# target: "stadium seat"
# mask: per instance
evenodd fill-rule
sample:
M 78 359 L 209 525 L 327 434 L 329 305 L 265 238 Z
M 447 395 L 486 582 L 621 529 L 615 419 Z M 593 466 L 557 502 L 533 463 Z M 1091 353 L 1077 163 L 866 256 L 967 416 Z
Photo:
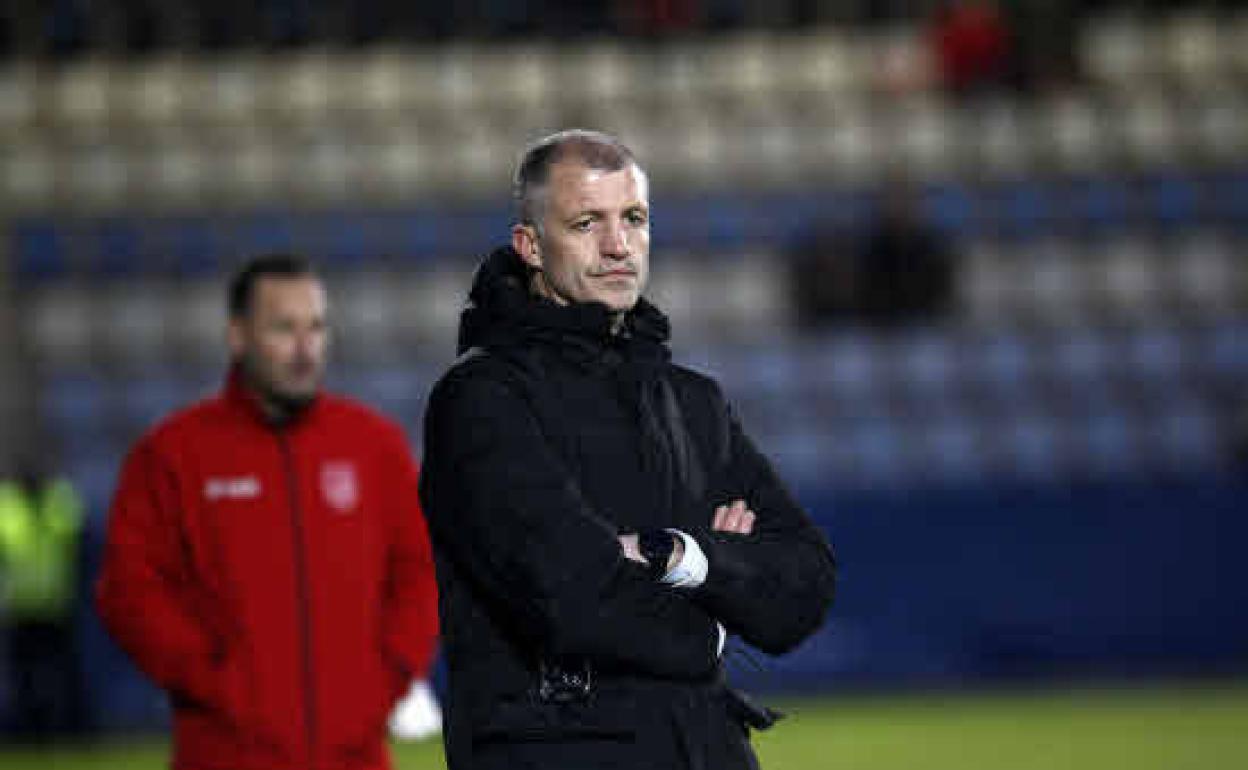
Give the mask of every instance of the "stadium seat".
M 929 99 L 904 101 L 890 116 L 890 122 L 897 132 L 891 141 L 903 163 L 917 177 L 925 179 L 946 179 L 957 172 L 966 160 L 967 143 L 958 140 L 964 133 L 960 131 L 956 115 L 941 102 Z
M 222 338 L 226 323 L 226 302 L 225 289 L 222 283 L 225 265 L 221 264 L 217 273 L 166 287 L 166 311 L 168 322 L 165 331 L 166 356 L 184 361 L 193 366 L 225 367 L 226 355 Z
M 970 159 L 972 166 L 990 178 L 1013 177 L 1026 170 L 1031 162 L 1034 148 L 1028 123 L 1031 118 L 1020 102 L 1002 99 L 995 99 L 968 105 L 964 111 L 961 131 L 975 137 L 974 152 Z
M 1089 75 L 1097 82 L 1112 89 L 1129 89 L 1158 75 L 1164 61 L 1154 53 L 1163 49 L 1158 39 L 1159 33 L 1136 18 L 1125 14 L 1108 14 L 1099 18 L 1094 18 L 1085 24 L 1078 41 L 1079 58 Z
M 1051 481 L 1061 476 L 1069 459 L 1069 454 L 1066 450 L 1066 436 L 1060 429 L 1059 423 L 1043 412 L 1033 412 L 1024 407 L 1007 414 L 1003 423 L 997 427 L 1001 448 L 1005 451 L 1008 464 L 1007 473 L 1029 481 Z
M 39 107 L 40 95 L 38 71 L 34 66 L 9 63 L 0 68 L 0 136 L 10 138 L 26 136 L 33 127 Z
M 55 435 L 66 437 L 75 435 L 86 436 L 105 434 L 114 418 L 113 392 L 104 380 L 91 373 L 74 373 L 55 374 L 41 384 L 39 398 L 44 418 Z
M 1111 405 L 1103 405 L 1078 418 L 1074 424 L 1085 452 L 1082 462 L 1090 474 L 1100 477 L 1121 475 L 1136 465 L 1139 441 L 1132 426 L 1137 422 L 1119 407 Z
M 11 244 L 14 274 L 22 283 L 33 283 L 66 277 L 71 268 L 70 240 L 62 229 L 50 219 L 31 219 L 17 221 L 11 229 Z
M 1125 183 L 1110 178 L 1094 177 L 1071 180 L 1062 192 L 1062 196 L 1067 202 L 1069 220 L 1074 228 L 1087 232 L 1101 232 L 1107 230 L 1122 230 L 1127 223 L 1130 213 L 1130 197 Z
M 81 223 L 78 228 L 85 231 L 83 235 L 87 271 L 90 276 L 97 279 L 117 279 L 140 275 L 147 271 L 157 270 L 161 267 L 147 247 L 142 227 L 130 219 L 122 217 L 108 217 L 88 225 Z
M 78 364 L 90 357 L 92 345 L 92 331 L 97 321 L 90 290 L 85 286 L 62 279 L 39 287 L 30 292 L 26 297 L 27 341 L 37 354 L 41 364 L 48 366 L 53 371 Z
M 1226 438 L 1219 428 L 1217 419 L 1205 402 L 1189 397 L 1168 397 L 1160 406 L 1151 429 L 1158 444 L 1156 452 L 1162 456 L 1165 467 L 1169 470 L 1189 473 L 1193 471 L 1217 469 L 1225 463 L 1224 450 Z
M 1173 289 L 1181 305 L 1190 312 L 1205 316 L 1226 315 L 1235 308 L 1244 308 L 1246 300 L 1244 289 L 1245 273 L 1241 259 L 1235 256 L 1240 246 L 1238 240 L 1230 243 L 1209 233 L 1194 235 L 1182 241 L 1175 255 L 1173 274 L 1177 280 Z
M 1019 260 L 1008 254 L 1008 248 L 998 241 L 990 239 L 978 239 L 969 244 L 960 282 L 963 295 L 962 304 L 971 320 L 982 325 L 995 325 L 1015 315 L 1026 284 L 1019 266 Z
M 1019 266 L 1018 277 L 1025 282 L 1025 290 L 1016 294 L 1014 312 L 1045 323 L 1067 325 L 1076 324 L 1086 319 L 1093 296 L 1089 291 L 1095 285 L 1089 281 L 1090 271 L 1083 259 L 1086 255 L 1075 250 L 1071 241 L 1052 238 L 1044 238 L 1031 243 L 1017 246 Z
M 1199 9 L 1185 12 L 1181 11 L 1164 22 L 1162 31 L 1164 47 L 1163 56 L 1166 68 L 1182 88 L 1190 90 L 1199 90 L 1229 74 L 1222 36 L 1219 29 L 1219 20 L 1211 13 Z
M 1111 112 L 1115 125 L 1114 133 L 1122 137 L 1125 160 L 1139 168 L 1152 168 L 1174 164 L 1181 160 L 1182 154 L 1179 138 L 1178 117 L 1164 95 L 1152 90 L 1137 89 L 1124 94 Z
M 953 411 L 947 414 L 936 415 L 921 421 L 916 427 L 920 458 L 915 468 L 918 475 L 930 483 L 962 485 L 985 481 L 985 441 L 982 428 L 983 420 L 968 412 Z
M 912 332 L 894 340 L 890 346 L 891 376 L 900 388 L 905 390 L 913 403 L 924 404 L 933 409 L 950 400 L 956 385 L 960 365 L 959 350 L 948 335 L 934 330 Z
M 1189 110 L 1191 127 L 1197 159 L 1212 164 L 1242 163 L 1248 156 L 1248 105 L 1239 89 L 1231 86 L 1219 86 L 1197 96 Z
M 1103 276 L 1104 296 L 1107 310 L 1118 317 L 1143 321 L 1155 316 L 1160 309 L 1159 259 L 1147 238 L 1124 237 L 1115 239 L 1109 243 L 1102 258 L 1104 269 Z
M 1044 180 L 1029 181 L 1023 180 L 997 186 L 990 194 L 992 202 L 992 217 L 995 221 L 998 232 L 1014 237 L 1029 239 L 1053 232 L 1058 213 L 1052 190 Z
M 398 332 L 392 320 L 398 315 L 398 305 L 402 290 L 400 276 L 391 273 L 374 270 L 332 274 L 328 277 L 330 295 L 332 299 L 332 317 L 335 351 L 352 363 L 385 360 L 393 353 Z
M 980 201 L 977 192 L 969 186 L 951 182 L 929 185 L 923 191 L 921 201 L 922 217 L 955 239 L 962 239 L 982 234 L 982 215 Z
M 52 204 L 57 191 L 56 150 L 33 133 L 26 136 L 11 136 L 6 142 L 8 146 L 0 149 L 0 198 L 14 214 L 25 211 L 46 211 Z
M 1189 228 L 1198 224 L 1203 209 L 1202 202 L 1203 191 L 1201 181 L 1188 174 L 1180 173 L 1160 173 L 1147 180 L 1141 191 L 1144 215 L 1162 228 Z
M 1201 365 L 1209 375 L 1225 384 L 1236 388 L 1242 397 L 1244 385 L 1248 378 L 1248 325 L 1242 320 L 1231 320 L 1211 327 L 1204 332 L 1204 338 L 1200 343 L 1199 354 L 1202 360 Z
M 148 429 L 159 420 L 176 410 L 206 395 L 203 389 L 193 385 L 181 374 L 154 368 L 144 368 L 131 377 L 109 384 L 113 391 L 112 401 L 118 410 L 118 417 L 123 420 L 129 433 L 137 435 Z
M 172 352 L 165 346 L 168 309 L 165 284 L 154 281 L 136 281 L 112 283 L 96 293 L 95 338 L 102 347 L 102 352 L 114 361 L 129 366 L 141 366 L 166 359 Z
M 1113 156 L 1113 141 L 1106 129 L 1106 119 L 1100 106 L 1085 95 L 1076 93 L 1063 95 L 1041 102 L 1037 114 L 1037 150 L 1042 158 L 1051 159 L 1060 171 L 1076 175 L 1092 173 L 1109 165 Z

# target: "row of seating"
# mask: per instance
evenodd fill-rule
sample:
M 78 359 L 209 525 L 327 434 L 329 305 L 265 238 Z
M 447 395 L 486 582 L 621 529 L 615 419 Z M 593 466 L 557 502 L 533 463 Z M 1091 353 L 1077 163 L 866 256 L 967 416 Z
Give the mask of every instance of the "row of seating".
M 1075 332 L 985 332 L 931 329 L 891 334 L 848 331 L 804 340 L 782 335 L 751 345 L 678 346 L 678 359 L 720 378 L 750 432 L 797 485 L 890 485 L 957 484 L 1008 479 L 1091 479 L 1134 474 L 1180 474 L 1228 468 L 1237 412 L 1248 406 L 1248 328 L 1242 319 L 1210 326 L 1099 327 Z M 43 384 L 43 412 L 71 464 L 104 498 L 125 446 L 147 426 L 171 410 L 219 387 L 222 367 L 199 364 L 181 368 L 168 361 L 147 368 L 111 374 L 83 364 L 59 370 Z M 427 392 L 451 357 L 414 349 L 370 365 L 335 366 L 332 386 L 365 400 L 402 421 L 417 444 Z
M 293 209 L 268 205 L 246 211 L 178 215 L 153 213 L 89 216 L 77 212 L 15 219 L 9 231 L 12 272 L 22 284 L 71 278 L 102 280 L 148 275 L 191 278 L 218 273 L 243 254 L 292 248 L 315 255 L 328 266 L 346 268 L 406 268 L 485 252 L 505 236 L 511 216 L 501 181 L 490 203 L 435 203 L 403 207 Z M 1127 177 L 1097 176 L 1020 178 L 1007 183 L 937 183 L 919 187 L 917 202 L 923 216 L 954 239 L 1012 242 L 1052 238 L 1099 240 L 1137 233 L 1136 241 L 1156 242 L 1164 250 L 1190 239 L 1186 230 L 1243 231 L 1248 225 L 1248 166 L 1205 173 L 1174 173 Z M 879 216 L 879 200 L 873 187 L 840 185 L 799 190 L 684 195 L 658 190 L 654 201 L 653 240 L 657 248 L 694 252 L 783 249 L 822 230 L 851 240 Z
M 1220 13 L 1183 4 L 1186 8 L 1176 5 L 1168 14 L 1157 17 L 1136 13 L 1111 13 L 1092 19 L 1084 25 L 1078 39 L 1079 57 L 1086 72 L 1098 81 L 1117 87 L 1132 88 L 1167 79 L 1190 86 L 1195 86 L 1246 71 L 1248 59 L 1248 13 Z
M 1234 316 L 1248 308 L 1248 267 L 1242 257 L 1248 238 L 1214 231 L 1193 231 L 1161 243 L 1139 233 L 1085 242 L 1050 238 L 1019 244 L 993 240 L 969 241 L 955 272 L 954 304 L 948 321 L 983 329 L 1020 325 L 1074 329 L 1086 324 L 1147 322 L 1157 319 L 1214 319 Z M 88 276 L 38 284 L 23 295 L 21 317 L 32 348 L 49 361 L 67 364 L 82 360 L 111 361 L 122 368 L 171 356 L 194 362 L 214 359 L 225 314 L 219 276 L 180 281 L 140 275 L 102 283 Z M 334 325 L 345 355 L 363 362 L 383 361 L 397 348 L 433 346 L 448 351 L 477 260 L 462 259 L 328 272 Z M 654 252 L 650 295 L 672 318 L 677 334 L 687 339 L 749 340 L 791 328 L 795 318 L 785 254 L 774 251 L 731 251 L 712 255 L 662 250 Z M 832 259 L 851 255 L 855 242 L 846 239 Z
M 83 134 L 40 124 L 8 136 L 0 160 L 0 206 L 21 211 L 70 206 L 112 211 L 129 206 L 184 209 L 209 204 L 228 207 L 277 201 L 313 203 L 406 202 L 454 196 L 482 199 L 503 190 L 520 148 L 540 134 L 569 125 L 586 125 L 616 132 L 637 151 L 666 189 L 708 190 L 735 183 L 774 188 L 834 182 L 866 183 L 899 166 L 923 179 L 1008 179 L 1044 173 L 1088 174 L 1156 172 L 1216 168 L 1248 161 L 1248 100 L 1236 91 L 1208 96 L 1145 96 L 1125 103 L 1066 96 L 1043 104 L 1002 100 L 966 109 L 931 100 L 880 105 L 833 100 L 824 106 L 802 99 L 751 109 L 732 102 L 716 110 L 703 105 L 634 104 L 603 99 L 590 108 L 465 115 L 457 120 L 440 109 L 401 115 L 353 113 L 290 124 L 255 121 L 227 128 L 191 124 L 148 130 L 111 126 Z
M 112 109 L 124 120 L 166 120 L 186 113 L 198 119 L 246 119 L 252 111 L 317 114 L 324 110 L 363 110 L 467 105 L 520 106 L 555 101 L 617 101 L 666 94 L 682 98 L 722 98 L 730 102 L 776 94 L 849 94 L 934 86 L 931 40 L 921 23 L 878 27 L 820 27 L 787 32 L 750 31 L 668 41 L 592 39 L 587 41 L 487 42 L 462 41 L 419 47 L 376 46 L 359 50 L 318 48 L 189 56 L 170 53 L 150 59 L 118 60 L 97 55 L 45 69 L 18 62 L 9 65 L 5 89 L 15 97 L 5 111 L 20 118 L 43 109 L 71 120 L 95 120 Z M 1086 22 L 1077 33 L 1078 59 L 1093 83 L 1108 88 L 1135 89 L 1162 81 L 1188 89 L 1209 87 L 1247 75 L 1248 12 L 1235 14 L 1181 13 L 1163 19 L 1110 15 Z M 49 99 L 43 104 L 29 92 L 32 81 L 47 82 Z

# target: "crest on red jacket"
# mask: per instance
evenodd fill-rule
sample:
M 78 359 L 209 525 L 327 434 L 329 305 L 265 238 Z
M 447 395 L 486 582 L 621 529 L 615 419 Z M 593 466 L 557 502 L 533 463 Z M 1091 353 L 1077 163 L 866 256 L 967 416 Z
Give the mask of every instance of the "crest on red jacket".
M 325 463 L 322 467 L 320 477 L 322 494 L 326 502 L 332 509 L 343 513 L 351 511 L 356 507 L 359 497 L 359 485 L 355 468 L 352 463 L 345 461 L 333 461 Z

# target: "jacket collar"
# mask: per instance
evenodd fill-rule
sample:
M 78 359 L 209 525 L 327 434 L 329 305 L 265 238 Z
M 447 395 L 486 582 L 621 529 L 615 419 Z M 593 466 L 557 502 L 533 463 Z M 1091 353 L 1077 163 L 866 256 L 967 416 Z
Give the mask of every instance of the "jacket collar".
M 321 409 L 324 399 L 319 392 L 307 406 L 286 423 L 280 424 L 271 418 L 263 409 L 259 397 L 247 383 L 240 364 L 236 362 L 231 364 L 227 374 L 222 396 L 226 403 L 240 413 L 270 429 L 276 429 L 298 425 L 305 422 Z
M 563 357 L 581 364 L 589 364 L 620 356 L 635 361 L 666 362 L 671 357 L 666 344 L 670 334 L 669 321 L 660 310 L 643 298 L 627 313 L 619 329 L 614 331 L 612 315 L 607 307 L 599 303 L 580 303 L 562 306 L 530 293 L 527 269 L 515 250 L 508 246 L 496 250 L 483 260 L 475 275 L 467 304 L 461 316 L 458 345 L 459 354 L 473 347 L 492 348 L 534 344 L 552 347 Z

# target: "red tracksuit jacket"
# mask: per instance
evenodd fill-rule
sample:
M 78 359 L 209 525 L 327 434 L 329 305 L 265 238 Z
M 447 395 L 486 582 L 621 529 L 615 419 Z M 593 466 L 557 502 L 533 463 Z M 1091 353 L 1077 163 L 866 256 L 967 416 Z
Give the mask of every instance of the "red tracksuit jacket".
M 108 630 L 144 672 L 171 694 L 175 721 L 173 766 L 179 770 L 370 770 L 390 767 L 385 740 L 388 713 L 413 676 L 424 676 L 434 653 L 437 630 L 436 589 L 429 541 L 417 497 L 417 470 L 400 427 L 377 413 L 346 399 L 322 393 L 301 417 L 282 429 L 268 425 L 235 371 L 222 394 L 174 414 L 142 437 L 126 459 L 110 515 L 104 563 L 97 588 L 97 606 Z

